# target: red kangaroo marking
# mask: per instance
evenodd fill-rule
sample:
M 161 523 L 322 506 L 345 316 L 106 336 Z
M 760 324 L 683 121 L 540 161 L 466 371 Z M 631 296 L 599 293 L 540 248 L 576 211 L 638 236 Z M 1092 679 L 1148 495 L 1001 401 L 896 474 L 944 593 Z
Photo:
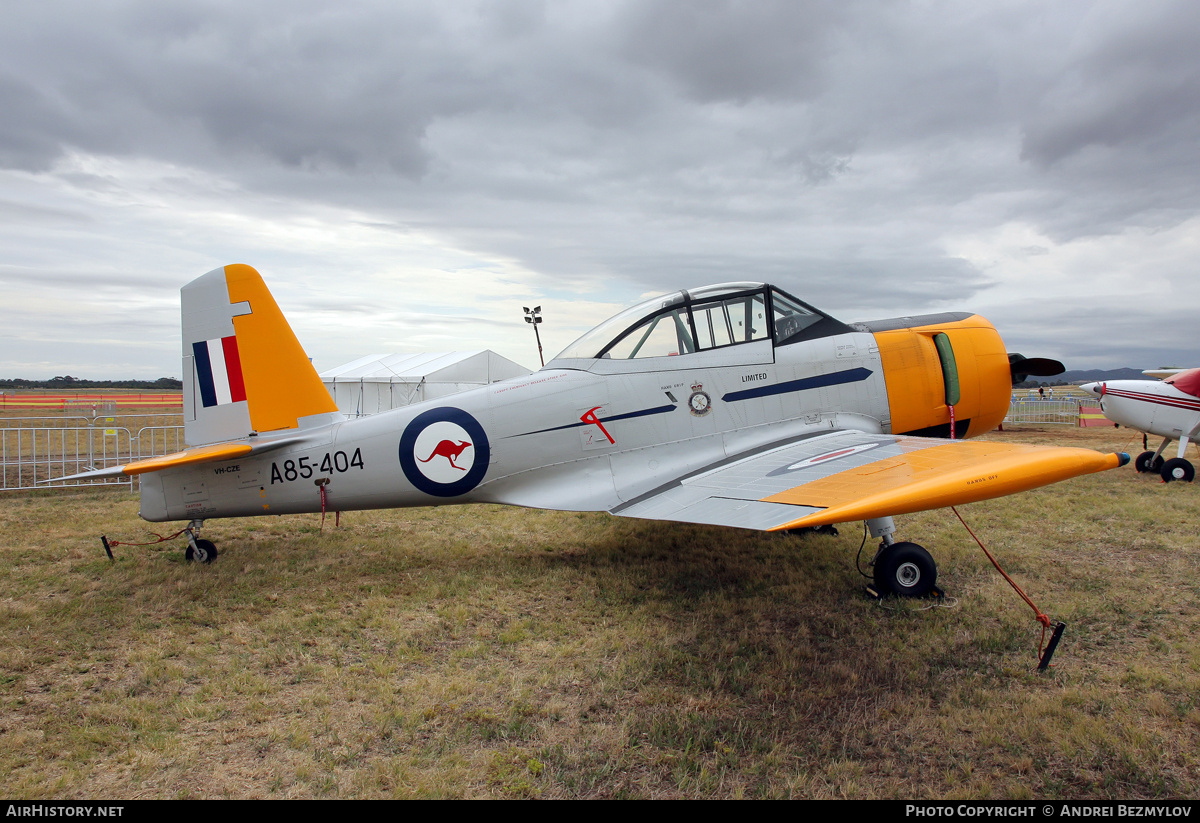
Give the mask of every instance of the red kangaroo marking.
M 446 457 L 452 467 L 461 470 L 466 471 L 468 467 L 461 467 L 456 465 L 455 460 L 468 447 L 472 446 L 471 442 L 461 441 L 457 443 L 449 440 L 441 440 L 435 447 L 429 457 L 424 459 L 417 458 L 422 462 L 430 462 L 435 456 L 440 455 Z
M 615 444 L 615 441 L 605 428 L 595 413 L 597 409 L 602 408 L 602 406 L 597 406 L 584 413 L 580 419 L 583 422 L 596 425 L 608 440 L 610 444 Z

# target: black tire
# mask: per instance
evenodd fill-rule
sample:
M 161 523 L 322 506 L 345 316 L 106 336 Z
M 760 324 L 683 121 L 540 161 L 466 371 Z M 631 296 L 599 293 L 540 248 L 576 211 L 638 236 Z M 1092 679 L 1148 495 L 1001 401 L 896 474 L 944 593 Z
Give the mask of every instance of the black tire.
M 874 569 L 874 582 L 880 595 L 893 594 L 904 597 L 921 597 L 927 595 L 935 587 L 937 576 L 936 563 L 930 554 L 922 547 L 914 543 L 902 542 L 891 544 L 876 561 Z
M 1138 456 L 1134 463 L 1136 471 L 1140 473 L 1160 473 L 1163 463 L 1161 456 L 1156 457 L 1154 451 L 1145 451 Z
M 1172 458 L 1164 463 L 1161 469 L 1160 475 L 1164 482 L 1181 481 L 1186 482 L 1190 482 L 1194 479 L 1195 473 L 1194 469 L 1191 463 L 1185 459 L 1181 458 Z
M 218 554 L 215 544 L 211 541 L 204 539 L 196 539 L 196 551 L 189 545 L 185 552 L 185 560 L 189 562 L 198 561 L 206 564 L 211 563 L 217 558 Z

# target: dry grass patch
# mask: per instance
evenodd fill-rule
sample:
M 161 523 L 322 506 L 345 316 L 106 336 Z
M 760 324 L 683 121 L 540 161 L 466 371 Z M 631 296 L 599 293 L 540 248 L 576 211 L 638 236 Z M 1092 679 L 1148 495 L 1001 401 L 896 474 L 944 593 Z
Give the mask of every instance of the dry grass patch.
M 484 506 L 350 513 L 339 530 L 308 516 L 214 521 L 206 532 L 223 552 L 212 567 L 184 564 L 181 545 L 122 549 L 110 565 L 96 535 L 139 539 L 136 500 L 120 493 L 42 493 L 7 497 L 0 513 L 0 781 L 9 797 L 1097 797 L 1187 797 L 1200 791 L 1196 554 L 1191 527 L 1198 489 L 1188 484 L 1163 485 L 1126 468 L 960 511 L 1046 613 L 1069 624 L 1053 672 L 1034 673 L 1040 629 L 948 510 L 900 518 L 901 535 L 925 544 L 938 558 L 948 609 L 867 600 L 852 562 L 862 533 L 851 525 L 838 537 L 799 538 L 607 517 Z M 1130 449 L 1126 429 L 997 432 L 993 437 Z

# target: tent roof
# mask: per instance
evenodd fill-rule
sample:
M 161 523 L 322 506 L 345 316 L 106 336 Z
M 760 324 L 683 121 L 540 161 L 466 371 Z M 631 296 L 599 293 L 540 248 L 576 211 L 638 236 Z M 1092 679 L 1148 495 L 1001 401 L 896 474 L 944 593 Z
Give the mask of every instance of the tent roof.
M 479 373 L 484 382 L 529 373 L 529 370 L 489 350 L 466 350 L 468 351 L 373 354 L 322 372 L 319 377 L 325 382 L 359 381 L 376 382 L 415 382 L 425 379 L 463 380 L 470 373 Z

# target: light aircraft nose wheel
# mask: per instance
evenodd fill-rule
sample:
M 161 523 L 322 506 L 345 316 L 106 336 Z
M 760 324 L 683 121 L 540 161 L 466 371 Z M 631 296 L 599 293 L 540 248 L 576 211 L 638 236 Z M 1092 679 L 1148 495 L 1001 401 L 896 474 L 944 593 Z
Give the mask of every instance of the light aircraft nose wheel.
M 890 593 L 905 597 L 922 597 L 934 591 L 937 575 L 936 564 L 932 557 L 923 547 L 911 542 L 898 542 L 886 547 L 875 561 L 874 568 L 874 581 L 879 594 L 884 595 Z
M 1163 460 L 1161 456 L 1156 457 L 1154 451 L 1145 451 L 1137 457 L 1134 464 L 1137 472 L 1142 473 L 1159 473 L 1163 465 Z
M 196 539 L 194 547 L 189 545 L 185 552 L 185 559 L 189 562 L 211 563 L 215 560 L 218 554 L 215 544 L 207 539 Z
M 1190 462 L 1182 458 L 1172 458 L 1163 464 L 1160 474 L 1164 482 L 1180 481 L 1191 482 L 1194 478 L 1195 472 L 1193 467 Z

